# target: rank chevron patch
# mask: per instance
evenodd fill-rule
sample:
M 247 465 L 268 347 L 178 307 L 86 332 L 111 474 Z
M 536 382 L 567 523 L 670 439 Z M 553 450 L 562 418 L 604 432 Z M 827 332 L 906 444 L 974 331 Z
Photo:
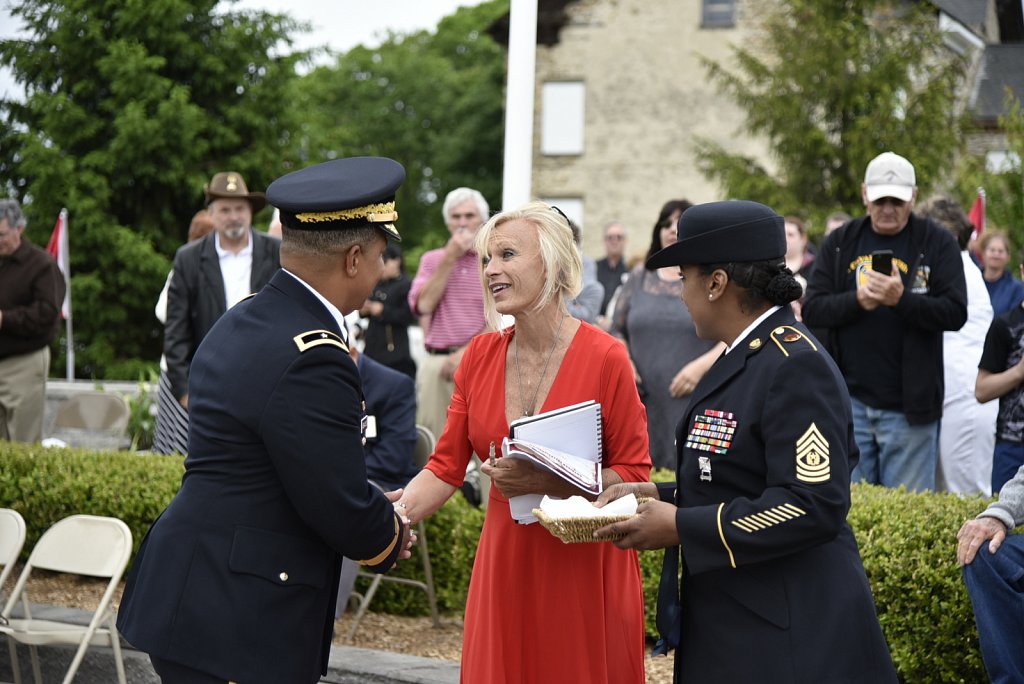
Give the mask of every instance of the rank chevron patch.
M 827 482 L 830 478 L 830 467 L 829 444 L 813 422 L 796 443 L 796 476 L 798 480 L 810 483 L 816 483 Z

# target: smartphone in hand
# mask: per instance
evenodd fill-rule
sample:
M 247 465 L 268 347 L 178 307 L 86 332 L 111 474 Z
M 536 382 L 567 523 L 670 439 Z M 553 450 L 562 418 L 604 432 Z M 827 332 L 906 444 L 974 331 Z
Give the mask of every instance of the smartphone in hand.
M 887 276 L 891 275 L 892 267 L 892 260 L 893 254 L 892 250 L 876 250 L 871 253 L 871 267 L 873 271 L 883 274 Z

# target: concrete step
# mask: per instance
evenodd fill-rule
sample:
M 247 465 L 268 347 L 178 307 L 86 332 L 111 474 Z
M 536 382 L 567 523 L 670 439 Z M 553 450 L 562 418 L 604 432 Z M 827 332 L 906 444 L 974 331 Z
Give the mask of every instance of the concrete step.
M 320 680 L 324 684 L 456 684 L 459 679 L 459 664 L 454 662 L 352 647 L 332 646 L 328 673 Z M 117 682 L 115 662 L 111 648 L 92 647 L 88 650 L 75 678 L 75 684 L 111 684 Z M 38 647 L 43 684 L 48 684 L 61 681 L 75 653 L 75 648 L 62 646 Z M 134 649 L 122 639 L 122 648 L 128 684 L 160 684 L 147 655 Z M 33 604 L 32 613 L 34 617 L 72 622 L 76 624 L 88 625 L 91 614 L 81 610 Z M 0 682 L 14 682 L 8 645 L 0 645 Z M 17 651 L 23 680 L 26 684 L 33 682 L 29 648 L 18 644 Z

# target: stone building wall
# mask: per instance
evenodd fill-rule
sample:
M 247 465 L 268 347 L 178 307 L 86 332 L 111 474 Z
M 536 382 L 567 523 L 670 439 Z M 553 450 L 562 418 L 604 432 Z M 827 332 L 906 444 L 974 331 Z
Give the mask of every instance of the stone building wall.
M 583 204 L 584 253 L 599 258 L 603 253 L 601 230 L 607 221 L 618 218 L 629 231 L 628 255 L 644 254 L 649 244 L 651 231 L 661 205 L 669 199 L 684 198 L 697 203 L 722 199 L 718 185 L 704 178 L 696 166 L 692 141 L 698 136 L 710 138 L 734 152 L 741 152 L 769 165 L 767 145 L 740 132 L 744 113 L 711 83 L 699 57 L 730 64 L 731 46 L 751 39 L 744 8 L 756 8 L 757 3 L 739 1 L 735 28 L 701 28 L 702 1 L 697 0 L 578 0 L 565 7 L 569 18 L 555 46 L 537 46 L 533 190 L 534 196 L 579 198 Z M 547 156 L 540 152 L 543 83 L 555 81 L 582 81 L 585 85 L 585 118 L 584 151 L 581 155 Z

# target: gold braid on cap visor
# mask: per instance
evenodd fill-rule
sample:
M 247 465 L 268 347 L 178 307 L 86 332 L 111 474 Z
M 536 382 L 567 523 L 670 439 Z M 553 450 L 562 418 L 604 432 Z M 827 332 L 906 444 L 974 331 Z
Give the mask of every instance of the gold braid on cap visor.
M 347 209 L 327 212 L 308 212 L 296 214 L 297 220 L 303 223 L 314 223 L 365 218 L 370 223 L 385 223 L 392 222 L 398 219 L 398 214 L 395 210 L 395 202 L 391 201 Z

